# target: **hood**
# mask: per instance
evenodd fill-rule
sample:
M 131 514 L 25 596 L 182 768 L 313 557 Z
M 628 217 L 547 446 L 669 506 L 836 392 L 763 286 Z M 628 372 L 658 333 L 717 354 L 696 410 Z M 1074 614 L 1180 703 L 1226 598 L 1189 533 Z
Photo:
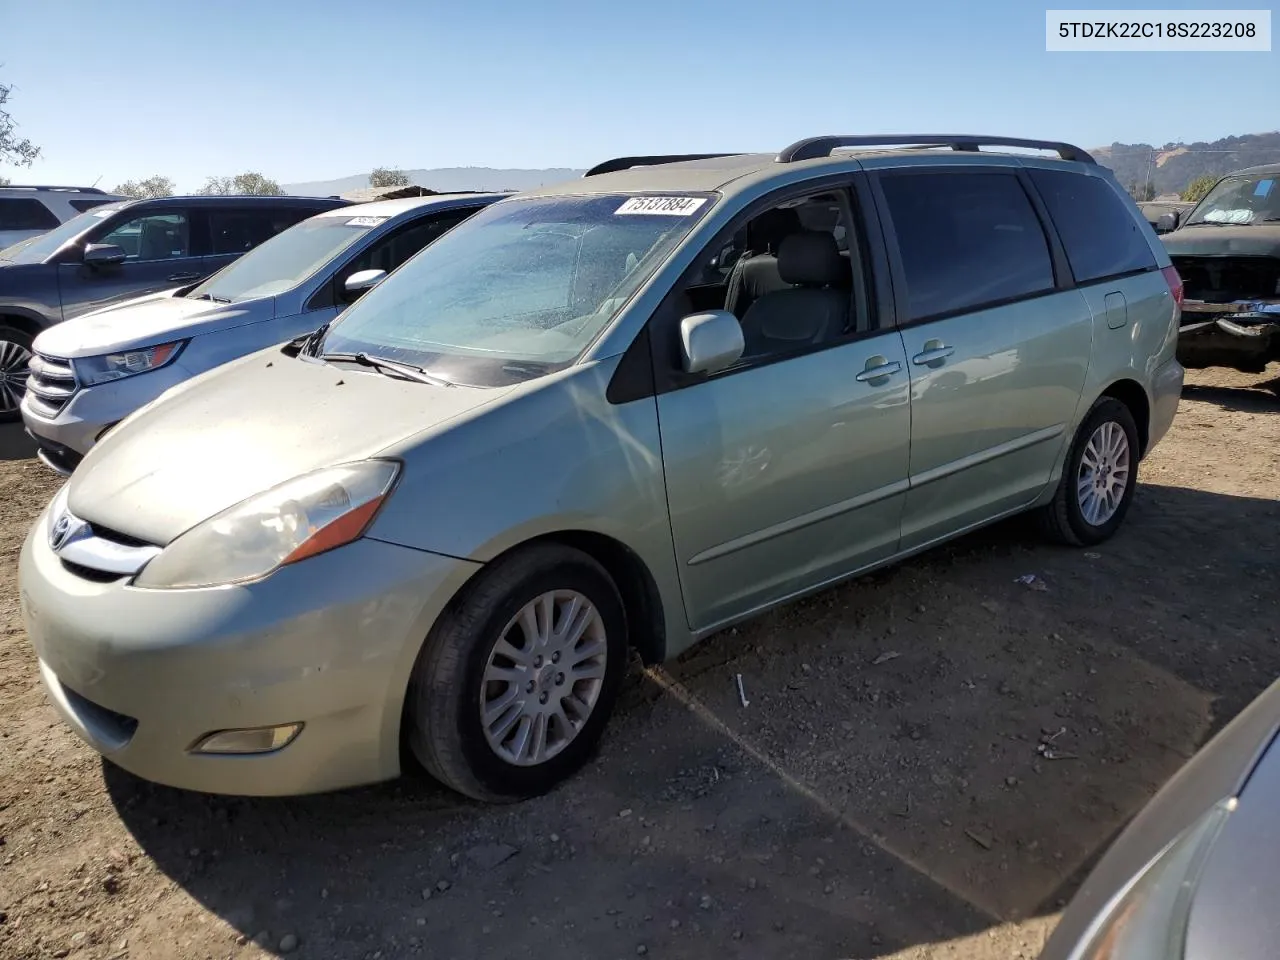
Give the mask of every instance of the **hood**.
M 1241 256 L 1280 257 L 1280 224 L 1257 224 L 1246 226 L 1203 226 L 1199 225 L 1184 227 L 1160 236 L 1170 256 Z
M 389 446 L 500 397 L 511 388 L 441 387 L 396 379 L 359 368 L 314 363 L 289 357 L 275 346 L 193 378 L 127 418 L 89 452 L 68 483 L 69 507 L 77 516 L 147 542 L 164 545 L 189 528 L 232 505 L 312 469 L 372 457 Z
M 1280 856 L 1280 819 L 1275 814 L 1280 805 L 1280 747 L 1273 743 L 1252 773 L 1214 844 L 1197 884 L 1188 924 L 1185 960 L 1215 960 L 1224 956 L 1242 960 L 1274 960 L 1277 944 L 1280 939 L 1280 885 L 1275 884 L 1275 865 Z
M 66 359 L 94 356 L 182 339 L 271 319 L 274 315 L 274 298 L 264 298 L 229 304 L 173 296 L 170 290 L 87 313 L 54 326 L 39 335 L 35 342 L 37 352 Z

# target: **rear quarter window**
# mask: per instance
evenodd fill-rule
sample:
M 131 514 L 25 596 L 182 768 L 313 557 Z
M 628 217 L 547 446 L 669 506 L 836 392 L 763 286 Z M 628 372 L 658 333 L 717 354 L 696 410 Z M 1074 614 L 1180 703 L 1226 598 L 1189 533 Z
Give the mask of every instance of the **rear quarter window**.
M 1066 172 L 1032 169 L 1029 173 L 1058 230 L 1075 280 L 1083 284 L 1119 275 L 1153 269 L 1157 264 L 1139 224 L 1128 209 L 1126 202 L 1107 181 L 1101 178 Z
M 37 199 L 31 198 L 14 198 L 0 198 L 0 230 L 48 230 L 58 226 L 60 222 L 56 215 Z

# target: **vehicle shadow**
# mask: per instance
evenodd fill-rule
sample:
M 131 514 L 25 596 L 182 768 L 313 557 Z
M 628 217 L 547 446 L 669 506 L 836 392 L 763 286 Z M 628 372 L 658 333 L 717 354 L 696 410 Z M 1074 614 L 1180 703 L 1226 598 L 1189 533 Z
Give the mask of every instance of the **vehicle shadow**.
M 159 868 L 235 930 L 275 950 L 283 933 L 298 935 L 307 956 L 524 956 L 598 957 L 646 952 L 664 956 L 871 957 L 978 933 L 1010 920 L 1055 913 L 1118 831 L 1193 752 L 1280 673 L 1275 624 L 1280 621 L 1280 502 L 1144 484 L 1120 536 L 1086 551 L 1043 546 L 1022 520 L 1000 524 L 886 571 L 818 594 L 711 638 L 672 664 L 632 676 L 598 760 L 554 794 L 512 807 L 486 807 L 459 799 L 417 773 L 387 785 L 314 797 L 272 800 L 211 797 L 150 785 L 105 763 L 105 783 L 122 819 Z
M 1213 385 L 1186 384 L 1183 389 L 1183 397 L 1187 399 L 1207 402 L 1227 410 L 1245 412 L 1280 413 L 1280 377 L 1248 387 L 1232 387 Z
M 15 423 L 0 423 L 0 460 L 9 461 L 34 458 L 36 454 L 36 445 L 26 433 L 21 422 Z

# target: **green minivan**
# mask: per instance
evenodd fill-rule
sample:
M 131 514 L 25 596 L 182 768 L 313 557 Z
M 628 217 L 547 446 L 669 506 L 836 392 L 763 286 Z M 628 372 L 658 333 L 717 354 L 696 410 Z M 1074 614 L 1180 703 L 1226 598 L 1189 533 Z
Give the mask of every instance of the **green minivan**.
M 1134 495 L 1138 465 L 1171 425 L 1184 376 L 1175 354 L 1182 285 L 1154 232 L 1110 174 L 1076 146 L 996 136 L 813 137 L 775 153 L 618 158 L 573 181 L 496 202 L 421 251 L 324 328 L 185 381 L 119 424 L 90 453 L 33 526 L 19 560 L 23 613 L 49 694 L 67 722 L 102 754 L 141 776 L 197 791 L 290 795 L 395 777 L 405 745 L 436 778 L 471 797 L 502 802 L 544 792 L 587 760 L 612 710 L 630 651 L 658 663 L 741 619 L 1022 511 L 1036 511 L 1055 540 L 1093 545 L 1117 531 Z

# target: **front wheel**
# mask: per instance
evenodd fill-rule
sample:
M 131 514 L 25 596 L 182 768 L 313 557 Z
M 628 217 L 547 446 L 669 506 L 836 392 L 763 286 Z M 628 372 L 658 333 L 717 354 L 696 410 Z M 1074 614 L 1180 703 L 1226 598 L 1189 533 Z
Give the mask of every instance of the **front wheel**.
M 509 802 L 544 793 L 581 767 L 594 750 L 611 713 L 626 667 L 627 639 L 623 603 L 609 574 L 587 554 L 558 544 L 543 544 L 522 549 L 482 571 L 434 625 L 418 658 L 409 689 L 406 715 L 409 746 L 428 772 L 448 786 L 477 800 Z
M 20 415 L 19 406 L 25 393 L 31 355 L 32 339 L 27 333 L 0 322 L 0 423 L 17 421 Z
M 1136 424 L 1128 406 L 1113 398 L 1104 396 L 1094 404 L 1076 434 L 1064 465 L 1062 477 L 1053 499 L 1042 511 L 1041 517 L 1046 533 L 1055 541 L 1077 546 L 1097 544 L 1111 537 L 1120 526 L 1131 504 L 1136 486 L 1139 444 Z

